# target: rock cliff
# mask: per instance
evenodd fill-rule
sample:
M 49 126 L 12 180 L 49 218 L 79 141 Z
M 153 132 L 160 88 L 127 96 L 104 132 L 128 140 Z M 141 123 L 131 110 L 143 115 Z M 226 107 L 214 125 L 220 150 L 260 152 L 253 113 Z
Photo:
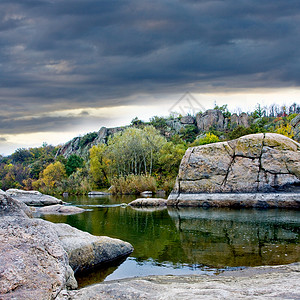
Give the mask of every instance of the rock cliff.
M 244 136 L 235 140 L 189 148 L 182 159 L 176 184 L 171 196 L 172 200 L 182 194 L 217 193 L 230 193 L 290 191 L 295 191 L 300 183 L 300 144 L 282 135 L 271 133 L 261 134 L 263 133 Z

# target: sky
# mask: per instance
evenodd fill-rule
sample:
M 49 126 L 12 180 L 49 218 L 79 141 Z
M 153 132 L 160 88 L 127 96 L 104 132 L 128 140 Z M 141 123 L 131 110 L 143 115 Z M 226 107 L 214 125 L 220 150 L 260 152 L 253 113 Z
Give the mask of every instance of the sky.
M 166 116 L 178 101 L 188 92 L 206 109 L 226 103 L 231 111 L 252 110 L 258 102 L 263 105 L 300 103 L 300 0 L 218 0 L 148 0 L 0 0 L 0 154 L 8 155 L 17 148 L 41 146 L 44 142 L 54 145 L 64 143 L 76 136 L 99 130 L 101 126 L 111 127 L 129 124 L 134 117 L 147 121 L 152 115 Z

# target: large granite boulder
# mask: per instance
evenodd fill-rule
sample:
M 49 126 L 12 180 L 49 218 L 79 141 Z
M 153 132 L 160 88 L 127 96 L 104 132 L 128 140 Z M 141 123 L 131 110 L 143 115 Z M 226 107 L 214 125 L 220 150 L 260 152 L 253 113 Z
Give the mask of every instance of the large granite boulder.
M 60 293 L 68 288 L 76 288 L 77 284 L 73 272 L 68 263 L 68 257 L 51 225 L 42 220 L 29 218 L 26 214 L 28 208 L 23 204 L 1 192 L 0 197 L 1 216 L 0 224 L 0 299 L 55 299 Z
M 6 194 L 13 198 L 22 202 L 29 206 L 44 206 L 58 204 L 63 204 L 63 201 L 52 196 L 43 194 L 37 191 L 28 191 L 16 189 L 7 189 Z
M 133 251 L 132 245 L 126 242 L 104 236 L 95 236 L 77 229 L 66 224 L 52 224 L 52 226 L 56 232 L 63 247 L 68 254 L 70 265 L 75 272 L 79 272 L 84 271 L 105 263 L 125 257 Z
M 176 199 L 182 194 L 217 193 L 266 192 L 289 191 L 295 191 L 300 183 L 300 144 L 291 139 L 279 134 L 270 133 L 262 134 L 263 133 L 244 136 L 235 140 L 189 148 L 182 159 L 175 187 L 168 199 Z

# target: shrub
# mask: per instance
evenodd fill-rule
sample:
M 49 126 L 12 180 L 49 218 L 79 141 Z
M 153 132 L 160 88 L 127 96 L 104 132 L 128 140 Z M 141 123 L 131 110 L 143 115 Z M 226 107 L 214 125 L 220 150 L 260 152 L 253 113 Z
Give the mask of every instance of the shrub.
M 139 194 L 144 191 L 150 191 L 155 192 L 156 190 L 156 181 L 154 177 L 142 175 L 129 175 L 125 177 L 122 176 L 117 178 L 113 178 L 111 181 L 112 187 L 110 191 L 114 194 Z
M 196 146 L 208 144 L 213 143 L 219 142 L 220 141 L 219 137 L 215 135 L 212 133 L 207 133 L 204 137 L 196 139 L 192 144 L 189 145 L 192 146 Z

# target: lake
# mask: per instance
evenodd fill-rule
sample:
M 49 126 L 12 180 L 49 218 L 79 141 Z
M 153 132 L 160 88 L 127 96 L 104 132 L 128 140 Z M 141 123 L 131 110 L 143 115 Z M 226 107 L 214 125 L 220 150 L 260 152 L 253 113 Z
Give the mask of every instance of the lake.
M 192 208 L 138 209 L 120 204 L 127 203 L 137 198 L 133 196 L 119 196 L 87 197 L 66 197 L 64 201 L 88 210 L 81 214 L 70 216 L 43 216 L 47 221 L 67 223 L 77 228 L 95 235 L 104 235 L 130 242 L 134 248 L 134 252 L 124 261 L 116 262 L 114 266 L 105 267 L 95 270 L 91 273 L 78 275 L 77 279 L 80 287 L 103 281 L 139 276 L 156 275 L 166 275 L 217 274 L 225 270 L 251 266 L 289 264 L 300 260 L 300 211 L 272 209 L 267 210 L 249 209 Z

